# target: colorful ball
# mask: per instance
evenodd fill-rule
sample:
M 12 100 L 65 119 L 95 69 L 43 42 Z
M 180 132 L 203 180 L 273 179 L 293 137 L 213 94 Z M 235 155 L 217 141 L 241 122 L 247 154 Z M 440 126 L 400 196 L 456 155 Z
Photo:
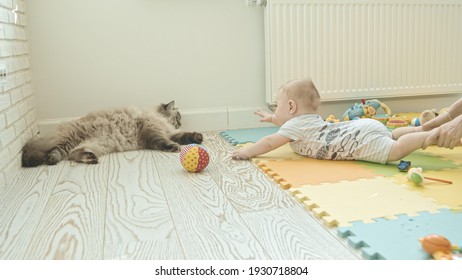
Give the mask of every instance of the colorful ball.
M 185 170 L 189 172 L 199 172 L 205 169 L 209 162 L 209 155 L 207 150 L 203 146 L 196 144 L 190 144 L 182 147 L 180 154 L 180 161 Z
M 416 126 L 416 127 L 421 125 L 420 120 L 419 118 L 413 118 L 411 122 L 411 126 Z

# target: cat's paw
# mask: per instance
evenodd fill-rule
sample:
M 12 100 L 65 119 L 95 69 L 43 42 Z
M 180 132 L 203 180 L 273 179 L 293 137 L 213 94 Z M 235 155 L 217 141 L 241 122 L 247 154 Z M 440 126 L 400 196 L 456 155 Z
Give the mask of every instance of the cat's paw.
M 48 165 L 56 165 L 61 159 L 60 153 L 55 150 L 53 150 L 46 156 L 45 161 L 45 163 Z
M 179 152 L 181 150 L 181 146 L 179 144 L 175 143 L 169 143 L 171 144 L 166 144 L 161 147 L 162 152 L 163 151 L 170 152 Z
M 92 164 L 98 164 L 98 157 L 92 152 L 85 152 L 82 154 L 82 158 L 81 158 L 83 163 Z
M 46 159 L 45 162 L 48 165 L 56 165 L 59 161 L 60 160 L 56 157 L 57 156 L 53 154 L 49 154 Z
M 90 164 L 97 164 L 99 161 L 97 155 L 89 149 L 85 148 L 81 148 L 75 150 L 70 153 L 69 159 L 76 162 Z
M 193 132 L 192 135 L 192 141 L 191 141 L 192 143 L 201 144 L 203 141 L 203 135 L 201 133 Z

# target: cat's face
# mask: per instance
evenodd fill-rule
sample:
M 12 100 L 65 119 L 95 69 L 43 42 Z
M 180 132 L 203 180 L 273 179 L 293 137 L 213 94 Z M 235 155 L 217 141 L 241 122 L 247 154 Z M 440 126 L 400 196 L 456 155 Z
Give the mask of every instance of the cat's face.
M 181 125 L 181 116 L 178 110 L 179 109 L 174 107 L 175 103 L 176 102 L 172 101 L 167 104 L 161 104 L 158 109 L 158 113 L 162 114 L 168 121 L 170 123 L 176 128 L 179 128 Z

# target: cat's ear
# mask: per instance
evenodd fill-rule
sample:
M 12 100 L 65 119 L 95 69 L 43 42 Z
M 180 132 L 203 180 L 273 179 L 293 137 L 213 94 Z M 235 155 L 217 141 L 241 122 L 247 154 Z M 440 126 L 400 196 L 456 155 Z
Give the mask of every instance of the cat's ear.
M 172 101 L 167 104 L 163 104 L 163 106 L 166 111 L 170 111 L 174 110 L 175 105 L 175 101 Z

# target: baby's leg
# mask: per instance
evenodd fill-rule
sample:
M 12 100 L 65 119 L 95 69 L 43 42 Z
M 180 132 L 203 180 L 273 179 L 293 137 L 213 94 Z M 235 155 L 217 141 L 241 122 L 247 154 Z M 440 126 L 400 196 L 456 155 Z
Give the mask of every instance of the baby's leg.
M 407 126 L 409 127 L 403 127 L 397 128 L 392 131 L 392 138 L 395 140 L 399 139 L 402 136 L 411 133 L 419 132 L 423 131 L 421 126 L 417 127 Z
M 423 131 L 419 132 L 404 134 L 394 143 L 387 158 L 387 162 L 399 160 L 406 156 L 412 152 L 422 147 L 423 144 L 426 139 L 433 131 Z M 435 128 L 438 129 L 440 128 Z

